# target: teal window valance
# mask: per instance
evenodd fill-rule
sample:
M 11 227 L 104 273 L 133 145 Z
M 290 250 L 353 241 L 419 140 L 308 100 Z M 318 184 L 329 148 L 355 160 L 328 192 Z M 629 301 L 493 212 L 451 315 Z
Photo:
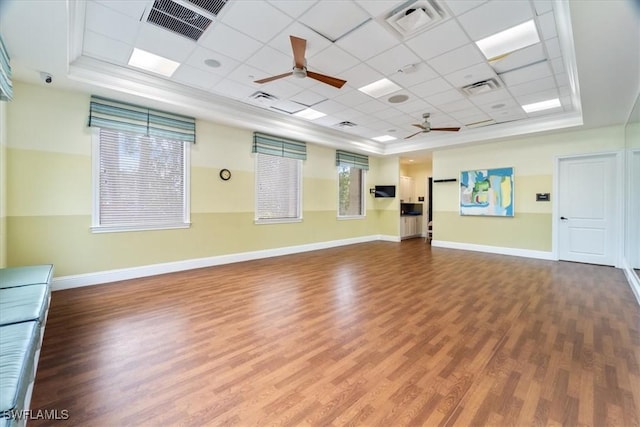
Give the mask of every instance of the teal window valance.
M 341 150 L 336 150 L 336 166 L 345 166 L 367 170 L 369 169 L 369 160 L 368 156 L 363 155 L 349 152 Z
M 307 156 L 306 151 L 306 143 L 265 134 L 255 132 L 252 151 L 254 153 L 264 154 L 302 160 L 306 160 Z
M 1 36 L 0 37 L 0 101 L 8 101 L 12 100 L 13 96 L 12 79 L 12 73 L 10 63 L 10 58 Z
M 195 143 L 195 118 L 174 114 L 96 96 L 92 96 L 90 104 L 89 126 L 112 129 L 162 138 L 191 142 Z

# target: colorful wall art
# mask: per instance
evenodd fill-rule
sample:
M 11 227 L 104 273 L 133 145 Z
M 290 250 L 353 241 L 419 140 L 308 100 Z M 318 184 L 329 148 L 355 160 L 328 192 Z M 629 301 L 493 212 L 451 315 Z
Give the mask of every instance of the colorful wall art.
M 503 216 L 514 217 L 514 176 L 512 167 L 502 168 L 478 170 L 461 171 L 460 182 L 460 215 L 466 215 L 497 216 Z

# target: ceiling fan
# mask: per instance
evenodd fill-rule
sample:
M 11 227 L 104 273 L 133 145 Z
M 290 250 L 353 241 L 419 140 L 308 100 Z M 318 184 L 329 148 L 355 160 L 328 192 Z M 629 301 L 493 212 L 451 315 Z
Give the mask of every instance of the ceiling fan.
M 432 128 L 429 122 L 430 113 L 424 113 L 422 116 L 424 120 L 423 124 L 412 124 L 416 127 L 421 128 L 421 131 L 415 133 L 404 138 L 404 139 L 408 139 L 413 137 L 421 133 L 428 133 L 431 131 L 446 131 L 457 132 L 461 128 L 457 127 Z
M 341 88 L 347 81 L 307 70 L 305 57 L 306 45 L 306 41 L 307 40 L 293 36 L 290 37 L 294 60 L 294 64 L 292 72 L 282 74 L 254 81 L 257 84 L 267 83 L 275 80 L 293 75 L 296 77 L 301 78 L 309 77 L 323 83 L 328 84 L 337 88 Z

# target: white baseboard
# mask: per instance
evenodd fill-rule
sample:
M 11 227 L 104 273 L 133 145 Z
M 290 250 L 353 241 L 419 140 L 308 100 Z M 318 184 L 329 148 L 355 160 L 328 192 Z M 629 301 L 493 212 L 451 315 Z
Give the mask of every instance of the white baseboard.
M 622 259 L 622 268 L 624 272 L 631 289 L 639 305 L 640 305 L 640 280 L 634 271 L 628 263 L 626 259 Z
M 57 277 L 52 280 L 52 291 L 101 284 L 187 270 L 259 259 L 305 252 L 373 241 L 381 241 L 400 242 L 400 236 L 384 235 L 372 235 L 367 236 L 285 247 L 216 256 L 135 267 L 84 274 Z
M 437 247 L 455 249 L 481 252 L 505 255 L 522 257 L 549 260 L 556 260 L 553 256 L 552 252 L 503 247 L 473 244 L 447 241 L 432 240 L 431 245 L 433 247 Z

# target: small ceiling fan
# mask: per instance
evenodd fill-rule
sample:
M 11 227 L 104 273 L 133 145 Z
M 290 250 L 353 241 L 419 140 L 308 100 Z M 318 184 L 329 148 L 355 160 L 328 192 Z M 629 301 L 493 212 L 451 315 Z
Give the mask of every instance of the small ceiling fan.
M 429 122 L 430 113 L 424 113 L 422 116 L 425 121 L 421 124 L 413 124 L 413 126 L 417 127 L 422 129 L 420 131 L 406 137 L 403 139 L 408 139 L 413 137 L 421 133 L 428 133 L 431 131 L 446 131 L 457 132 L 461 128 L 457 127 L 432 128 Z
M 292 72 L 282 74 L 254 81 L 257 84 L 267 83 L 275 80 L 293 75 L 296 77 L 301 78 L 309 77 L 323 83 L 328 84 L 337 88 L 341 88 L 347 81 L 307 70 L 305 57 L 306 45 L 306 40 L 294 36 L 290 36 L 291 44 L 293 53 L 294 63 Z

